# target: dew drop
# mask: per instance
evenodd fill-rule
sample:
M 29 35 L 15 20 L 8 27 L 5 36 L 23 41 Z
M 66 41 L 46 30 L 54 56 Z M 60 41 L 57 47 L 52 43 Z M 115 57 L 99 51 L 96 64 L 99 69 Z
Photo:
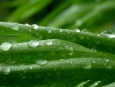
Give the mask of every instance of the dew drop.
M 24 25 L 29 26 L 29 24 L 27 23 Z
M 68 55 L 72 55 L 73 53 L 73 48 L 71 47 L 66 46 L 66 50 L 68 51 Z
M 15 25 L 11 25 L 10 28 L 12 28 L 14 30 L 19 30 L 19 26 Z
M 9 74 L 10 72 L 10 68 L 5 67 L 4 69 L 3 67 L 3 73 L 5 74 Z
M 83 62 L 82 64 L 82 68 L 85 69 L 90 69 L 91 67 L 91 63 L 87 62 Z
M 95 61 L 92 62 L 95 63 Z
M 38 66 L 39 65 L 43 65 L 47 64 L 47 60 L 43 60 L 41 59 L 37 61 Z
M 91 32 L 86 29 L 84 29 L 80 32 L 88 32 L 86 33 L 90 32 L 89 33 Z
M 110 61 L 108 60 L 110 59 L 105 59 L 106 62 Z
M 42 35 L 38 33 L 36 35 L 37 39 L 40 39 L 38 40 L 42 39 Z
M 43 43 L 46 45 L 52 45 L 54 43 L 50 40 L 48 40 Z
M 39 41 L 35 40 L 31 40 L 28 44 L 29 46 L 33 48 L 38 46 L 39 45 Z
M 5 62 L 8 64 L 12 64 L 11 65 L 16 63 L 16 61 L 11 59 L 9 59 Z
M 115 34 L 110 33 L 112 32 L 106 31 L 104 31 L 100 34 L 108 38 L 115 38 Z
M 34 30 L 38 29 L 38 25 L 34 24 L 32 25 L 33 29 L 36 29 Z
M 46 31 L 49 33 L 51 33 L 51 30 L 49 29 Z
M 34 67 L 30 66 L 29 65 L 29 69 L 32 69 Z
M 78 29 L 74 29 L 75 32 L 80 32 L 80 30 Z
M 8 42 L 3 42 L 5 43 L 2 43 L 0 47 L 2 51 L 7 51 L 11 49 L 12 45 L 12 44 Z

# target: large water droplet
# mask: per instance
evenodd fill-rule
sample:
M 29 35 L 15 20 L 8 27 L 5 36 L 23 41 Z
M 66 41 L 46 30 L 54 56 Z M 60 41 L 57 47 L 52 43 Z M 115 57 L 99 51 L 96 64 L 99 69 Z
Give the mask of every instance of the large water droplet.
M 68 55 L 72 55 L 73 53 L 73 47 L 66 46 L 66 50 L 68 51 Z
M 110 33 L 112 32 L 106 31 L 104 31 L 100 34 L 108 38 L 115 38 L 115 34 Z
M 82 64 L 82 68 L 85 69 L 90 69 L 91 67 L 91 63 L 87 62 L 83 62 Z
M 35 40 L 31 40 L 28 44 L 31 48 L 32 46 L 33 48 L 38 46 L 39 45 L 39 41 Z
M 15 25 L 11 25 L 10 27 L 14 30 L 19 30 L 19 26 Z
M 27 23 L 24 25 L 29 26 L 29 24 Z
M 38 25 L 34 24 L 32 25 L 33 29 L 36 29 L 34 30 L 38 29 Z
M 105 59 L 106 62 L 109 62 L 109 59 Z
M 43 60 L 41 59 L 36 62 L 38 65 L 43 65 L 47 64 L 47 60 Z
M 4 69 L 3 67 L 3 73 L 5 74 L 9 74 L 10 72 L 10 68 L 5 67 Z
M 48 40 L 43 43 L 46 45 L 52 45 L 54 43 L 50 40 Z
M 74 29 L 75 32 L 80 32 L 80 30 L 78 29 Z
M 10 50 L 12 46 L 12 44 L 8 42 L 3 42 L 5 43 L 2 43 L 0 47 L 2 49 L 0 50 L 6 51 Z

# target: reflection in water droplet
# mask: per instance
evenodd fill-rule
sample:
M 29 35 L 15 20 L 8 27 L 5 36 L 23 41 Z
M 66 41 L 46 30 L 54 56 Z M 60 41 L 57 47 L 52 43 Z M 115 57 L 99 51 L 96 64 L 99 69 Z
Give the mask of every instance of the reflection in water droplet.
M 32 46 L 33 48 L 38 46 L 39 45 L 39 41 L 35 40 L 31 40 L 28 44 L 31 48 Z
M 34 30 L 38 29 L 38 25 L 34 24 L 32 25 L 33 29 L 36 29 Z
M 3 67 L 3 73 L 5 74 L 9 74 L 10 72 L 10 68 L 5 67 L 4 69 Z
M 12 44 L 8 42 L 3 42 L 5 43 L 2 43 L 0 47 L 2 49 L 0 50 L 6 51 L 10 50 L 12 46 Z
M 47 64 L 47 60 L 43 60 L 41 59 L 37 61 L 38 66 L 39 65 L 43 65 Z
M 85 69 L 90 69 L 91 67 L 91 63 L 87 62 L 83 62 L 82 64 L 82 68 Z
M 43 43 L 46 45 L 52 45 L 54 43 L 50 40 L 48 40 Z
M 10 27 L 14 30 L 19 30 L 19 26 L 15 25 L 11 25 Z

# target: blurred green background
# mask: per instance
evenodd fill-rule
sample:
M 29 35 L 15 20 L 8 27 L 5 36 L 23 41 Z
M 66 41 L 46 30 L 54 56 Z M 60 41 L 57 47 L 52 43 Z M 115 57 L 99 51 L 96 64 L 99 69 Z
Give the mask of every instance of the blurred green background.
M 40 26 L 45 26 L 56 27 L 66 29 L 77 29 L 84 30 L 84 29 L 95 33 L 99 33 L 105 30 L 107 30 L 114 31 L 115 27 L 115 0 L 0 0 L 0 21 L 7 22 L 16 22 L 25 24 L 26 23 L 33 24 L 37 24 Z

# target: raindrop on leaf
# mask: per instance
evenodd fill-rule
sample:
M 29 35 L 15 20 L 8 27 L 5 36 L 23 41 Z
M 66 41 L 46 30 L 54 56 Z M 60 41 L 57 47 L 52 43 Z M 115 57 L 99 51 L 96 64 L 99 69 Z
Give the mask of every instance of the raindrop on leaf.
M 34 30 L 38 29 L 38 25 L 34 24 L 32 25 L 33 29 L 36 29 Z
M 30 40 L 32 41 L 28 42 L 28 44 L 30 47 L 34 47 L 33 48 L 38 46 L 39 45 L 39 41 L 35 40 Z
M 0 47 L 2 49 L 0 50 L 6 51 L 10 50 L 12 46 L 12 44 L 8 42 L 3 42 L 5 43 L 2 43 Z
M 36 62 L 38 65 L 43 65 L 47 64 L 47 60 L 43 60 L 41 59 Z

